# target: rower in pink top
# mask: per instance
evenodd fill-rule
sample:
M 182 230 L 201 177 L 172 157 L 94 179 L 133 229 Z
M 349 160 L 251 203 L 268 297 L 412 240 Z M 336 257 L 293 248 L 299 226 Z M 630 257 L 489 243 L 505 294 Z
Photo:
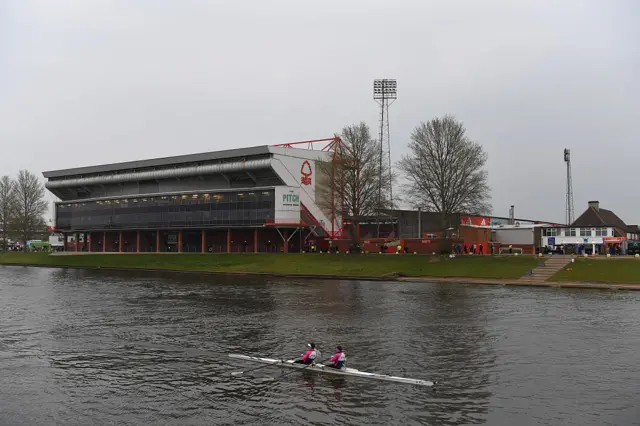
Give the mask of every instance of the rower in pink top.
M 331 365 L 330 363 L 328 366 L 333 368 L 340 369 L 344 367 L 346 361 L 346 357 L 343 351 L 341 346 L 337 346 L 336 349 L 336 354 L 330 358 Z
M 301 359 L 294 361 L 294 363 L 297 363 L 309 365 L 313 363 L 316 359 L 317 355 L 317 352 L 314 343 L 310 343 L 309 345 L 308 343 L 308 348 L 307 352 L 303 355 L 302 355 Z

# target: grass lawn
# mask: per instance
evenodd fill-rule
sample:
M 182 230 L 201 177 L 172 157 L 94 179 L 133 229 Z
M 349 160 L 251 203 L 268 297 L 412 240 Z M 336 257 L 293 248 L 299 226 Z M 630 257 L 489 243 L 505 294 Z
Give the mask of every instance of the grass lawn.
M 111 254 L 93 254 L 52 256 L 45 253 L 10 253 L 0 254 L 0 263 L 85 267 L 142 268 L 184 271 L 249 272 L 287 274 L 298 274 L 379 277 L 394 273 L 411 276 L 486 278 L 519 278 L 529 269 L 535 268 L 539 260 L 529 256 L 505 257 L 477 256 L 462 256 L 452 260 L 445 257 L 436 257 L 421 255 L 381 255 L 377 254 L 359 255 L 303 254 Z
M 640 260 L 632 258 L 626 259 L 611 259 L 603 258 L 595 259 L 591 258 L 587 259 L 578 258 L 575 263 L 567 266 L 573 270 L 569 271 L 565 269 L 558 272 L 552 278 L 553 281 L 583 281 L 596 282 L 619 283 L 640 283 Z

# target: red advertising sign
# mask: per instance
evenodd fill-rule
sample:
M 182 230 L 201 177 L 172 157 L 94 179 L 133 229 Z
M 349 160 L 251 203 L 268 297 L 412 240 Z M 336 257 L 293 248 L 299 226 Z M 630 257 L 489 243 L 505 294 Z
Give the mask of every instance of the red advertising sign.
M 624 237 L 603 237 L 603 241 L 606 242 L 620 242 L 625 241 L 628 239 Z
M 476 216 L 462 216 L 461 219 L 461 224 L 463 225 L 486 226 L 490 226 L 490 218 L 488 217 Z

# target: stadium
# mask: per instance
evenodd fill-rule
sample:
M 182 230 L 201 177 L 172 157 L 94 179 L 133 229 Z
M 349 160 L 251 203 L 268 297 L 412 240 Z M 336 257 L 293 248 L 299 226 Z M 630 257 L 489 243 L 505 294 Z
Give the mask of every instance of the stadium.
M 269 146 L 262 146 L 43 172 L 46 188 L 61 200 L 55 203 L 55 231 L 64 234 L 65 249 L 70 238 L 74 241 L 74 251 L 101 252 L 295 252 L 311 246 L 325 247 L 328 240 L 342 238 L 342 217 L 338 201 L 334 196 L 339 177 L 333 164 L 344 146 L 339 137 Z M 320 161 L 329 167 L 318 167 Z

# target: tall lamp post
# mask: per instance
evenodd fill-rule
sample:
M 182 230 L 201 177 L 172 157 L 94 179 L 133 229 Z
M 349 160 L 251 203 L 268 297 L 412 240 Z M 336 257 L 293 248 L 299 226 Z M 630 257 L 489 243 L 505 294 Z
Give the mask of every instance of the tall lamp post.
M 388 190 L 389 202 L 390 207 L 393 207 L 393 197 L 391 167 L 391 156 L 389 116 L 389 107 L 397 98 L 397 81 L 394 79 L 375 79 L 373 86 L 373 99 L 380 105 L 379 134 L 379 142 L 380 146 L 377 207 L 377 237 L 380 238 L 380 215 L 382 206 L 383 194 L 383 189 Z M 383 162 L 388 162 L 388 174 L 389 172 L 388 189 L 385 180 Z

